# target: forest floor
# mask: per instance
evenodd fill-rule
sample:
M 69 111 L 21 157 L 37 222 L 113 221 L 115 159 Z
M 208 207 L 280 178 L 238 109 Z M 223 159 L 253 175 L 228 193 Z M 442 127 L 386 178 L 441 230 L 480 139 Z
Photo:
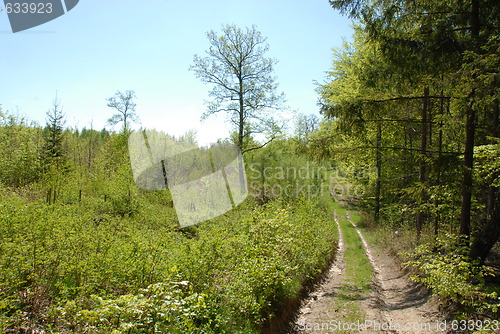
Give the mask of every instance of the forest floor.
M 296 316 L 287 333 L 378 333 L 420 334 L 427 333 L 446 333 L 444 317 L 438 310 L 439 303 L 426 289 L 409 280 L 409 274 L 404 272 L 396 258 L 387 252 L 367 243 L 362 233 L 346 211 L 345 216 L 335 215 L 335 220 L 339 230 L 339 239 L 337 255 L 335 260 L 332 264 L 326 277 L 313 292 L 304 299 Z M 365 266 L 370 267 L 368 288 L 364 288 L 356 279 L 358 275 L 363 275 L 363 264 L 354 262 L 345 256 L 347 247 L 357 248 L 364 253 L 367 259 Z M 358 235 L 355 239 L 351 238 L 348 245 L 344 236 L 349 228 L 354 228 Z M 351 268 L 358 265 L 361 268 Z

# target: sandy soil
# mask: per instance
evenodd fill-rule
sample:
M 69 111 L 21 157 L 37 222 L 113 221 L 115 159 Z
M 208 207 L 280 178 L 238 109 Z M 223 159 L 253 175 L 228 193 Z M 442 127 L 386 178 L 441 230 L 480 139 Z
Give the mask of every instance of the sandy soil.
M 375 248 L 367 243 L 360 230 L 356 227 L 358 233 L 364 245 L 365 251 L 374 271 L 372 291 L 354 298 L 347 303 L 339 296 L 349 290 L 356 290 L 344 275 L 346 263 L 343 258 L 345 247 L 344 241 L 337 217 L 335 217 L 339 231 L 339 242 L 336 260 L 332 263 L 327 276 L 320 286 L 303 301 L 300 309 L 289 333 L 396 333 L 403 334 L 444 333 L 443 322 L 438 307 L 438 302 L 432 298 L 427 290 L 410 281 L 395 259 L 386 252 Z

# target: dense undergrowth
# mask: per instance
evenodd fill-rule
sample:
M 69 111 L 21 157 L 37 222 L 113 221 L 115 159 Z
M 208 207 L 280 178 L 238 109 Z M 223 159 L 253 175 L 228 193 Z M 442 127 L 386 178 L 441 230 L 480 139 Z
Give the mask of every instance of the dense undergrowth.
M 41 329 L 48 333 L 247 333 L 258 332 L 260 327 L 277 312 L 287 299 L 296 297 L 304 282 L 318 275 L 326 266 L 336 247 L 336 232 L 328 199 L 313 200 L 295 199 L 287 202 L 277 199 L 260 206 L 250 197 L 241 207 L 213 220 L 182 230 L 176 227 L 175 212 L 160 194 L 132 194 L 123 207 L 134 208 L 134 213 L 120 212 L 120 198 L 84 198 L 81 202 L 62 201 L 49 205 L 42 199 L 29 199 L 6 188 L 0 188 L 0 332 L 34 332 Z
M 473 261 L 468 257 L 469 247 L 461 244 L 458 236 L 446 235 L 431 242 L 420 245 L 413 251 L 400 254 L 407 261 L 403 264 L 418 270 L 411 280 L 422 283 L 433 290 L 434 294 L 439 296 L 445 305 L 452 304 L 459 306 L 459 313 L 454 315 L 466 319 L 472 316 L 477 319 L 492 318 L 497 320 L 500 316 L 499 312 L 500 300 L 498 294 L 498 287 L 486 286 L 486 278 L 494 275 L 493 269 L 481 264 L 477 261 Z

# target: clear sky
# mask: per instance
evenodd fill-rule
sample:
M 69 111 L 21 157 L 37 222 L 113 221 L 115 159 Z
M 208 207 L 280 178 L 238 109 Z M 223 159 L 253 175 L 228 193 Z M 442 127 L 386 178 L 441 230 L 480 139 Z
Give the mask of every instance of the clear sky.
M 211 87 L 200 82 L 188 68 L 192 63 L 194 54 L 203 55 L 209 45 L 205 33 L 210 30 L 220 31 L 222 24 L 235 24 L 241 27 L 256 25 L 270 45 L 268 56 L 278 60 L 275 70 L 280 91 L 285 92 L 288 108 L 307 114 L 318 112 L 314 81 L 323 81 L 332 59 L 331 49 L 342 44 L 343 39 L 349 40 L 352 34 L 351 22 L 334 11 L 326 0 L 150 0 L 144 2 L 124 0 L 80 0 L 79 4 L 67 14 L 47 23 L 23 32 L 12 33 L 5 11 L 0 12 L 0 103 L 3 109 L 25 116 L 44 125 L 46 111 L 50 108 L 56 92 L 66 115 L 66 125 L 72 127 L 102 129 L 113 111 L 106 106 L 106 98 L 113 96 L 117 90 L 135 90 L 137 109 L 143 127 L 161 129 L 173 135 L 180 135 L 189 129 L 197 129 L 200 143 L 208 143 L 227 136 L 229 131 L 225 116 L 213 117 L 200 124 L 200 117 L 205 110 L 204 102 Z

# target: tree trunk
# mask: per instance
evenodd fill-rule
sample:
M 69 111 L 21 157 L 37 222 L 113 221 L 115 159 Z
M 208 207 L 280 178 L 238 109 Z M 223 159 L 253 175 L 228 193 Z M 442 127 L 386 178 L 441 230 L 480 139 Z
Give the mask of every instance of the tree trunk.
M 246 185 L 244 171 L 244 166 L 242 157 L 243 151 L 244 124 L 245 120 L 244 115 L 244 103 L 243 84 L 243 80 L 241 76 L 241 68 L 240 66 L 239 85 L 239 90 L 238 95 L 239 101 L 239 109 L 238 140 L 238 144 L 240 151 L 238 155 L 238 167 L 239 171 L 240 191 L 242 195 L 246 193 Z
M 470 239 L 470 219 L 472 196 L 472 187 L 473 153 L 475 137 L 476 113 L 474 104 L 475 92 L 475 88 L 472 88 L 469 98 L 469 104 L 466 113 L 466 137 L 464 155 L 463 187 L 462 192 L 462 200 L 460 224 L 460 228 L 459 233 L 467 239 Z M 479 0 L 472 0 L 470 18 L 469 16 L 472 36 L 477 40 L 479 33 Z
M 243 97 L 240 97 L 240 110 L 239 115 L 238 134 L 238 145 L 239 149 L 243 152 L 243 147 L 244 127 L 244 114 Z
M 472 259 L 479 259 L 482 263 L 486 259 L 491 249 L 500 238 L 500 192 L 499 188 L 494 188 L 494 205 L 492 211 L 492 215 L 488 217 L 487 223 L 482 229 L 475 237 L 472 243 L 469 255 Z
M 474 144 L 475 139 L 476 113 L 474 103 L 475 88 L 473 89 L 469 97 L 470 99 L 466 114 L 466 121 L 465 130 L 466 134 L 464 156 L 464 164 L 462 188 L 462 199 L 459 234 L 463 235 L 466 239 L 470 239 L 470 218 L 472 198 L 472 189 L 473 177 L 472 179 Z
M 436 169 L 436 185 L 439 187 L 441 184 L 442 169 L 441 167 L 442 155 L 443 133 L 442 126 L 443 128 L 442 116 L 444 112 L 444 104 L 445 100 L 443 96 L 440 100 L 439 116 L 438 145 L 438 155 Z M 440 202 L 437 196 L 435 203 L 436 211 L 436 215 L 434 218 L 434 235 L 437 237 L 439 233 L 439 229 L 440 213 L 438 209 Z M 447 102 L 449 108 L 449 99 Z M 441 92 L 442 97 L 444 92 Z
M 497 138 L 499 135 L 498 127 L 499 123 L 499 113 L 500 115 L 499 100 L 497 99 L 494 100 L 493 117 L 493 127 L 491 132 L 493 137 Z M 493 212 L 494 202 L 494 194 L 497 187 L 494 187 L 490 185 L 488 190 L 487 211 L 487 216 L 489 217 L 491 216 Z M 490 180 L 490 184 L 491 184 L 492 180 Z
M 376 182 L 375 197 L 375 206 L 374 219 L 377 224 L 379 221 L 381 202 L 381 174 L 382 162 L 381 151 L 382 131 L 382 127 L 381 122 L 377 122 L 376 154 L 377 176 Z
M 475 38 L 479 37 L 480 28 L 479 11 L 479 0 L 472 0 L 471 6 L 470 21 L 471 29 L 471 33 Z
M 420 157 L 419 180 L 421 192 L 418 205 L 419 205 L 416 221 L 417 241 L 419 241 L 424 218 L 424 214 L 421 209 L 421 205 L 425 202 L 425 193 L 426 171 L 426 164 L 427 136 L 428 121 L 427 120 L 428 116 L 429 102 L 428 95 L 429 97 L 429 88 L 425 86 L 424 91 L 424 96 L 421 114 L 421 134 Z

